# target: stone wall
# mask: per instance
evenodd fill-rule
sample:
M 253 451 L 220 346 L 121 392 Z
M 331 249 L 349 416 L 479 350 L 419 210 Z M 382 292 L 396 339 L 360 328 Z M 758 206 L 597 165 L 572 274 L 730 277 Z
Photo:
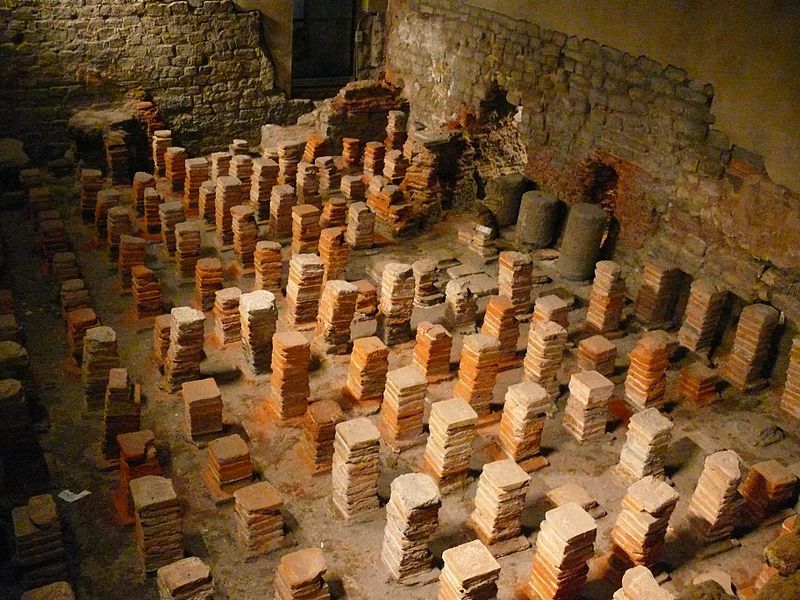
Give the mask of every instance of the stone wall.
M 0 77 L 5 82 L 0 91 L 0 136 L 18 137 L 35 158 L 48 159 L 62 154 L 68 145 L 66 126 L 71 115 L 78 109 L 117 102 L 130 93 L 151 95 L 179 143 L 186 145 L 192 153 L 217 149 L 237 136 L 257 140 L 259 126 L 266 122 L 284 122 L 296 117 L 293 107 L 274 87 L 274 71 L 262 39 L 260 18 L 257 12 L 241 12 L 231 1 L 165 2 L 154 0 L 8 0 L 0 11 Z
M 498 87 L 505 91 L 508 101 L 523 108 L 519 131 L 528 152 L 527 174 L 544 188 L 570 203 L 589 200 L 597 164 L 613 166 L 619 177 L 615 193 L 615 217 L 621 226 L 615 255 L 626 264 L 631 289 L 635 291 L 641 258 L 648 253 L 670 257 L 690 276 L 705 274 L 720 277 L 734 294 L 747 301 L 764 300 L 783 310 L 793 326 L 800 322 L 800 196 L 771 182 L 757 156 L 732 146 L 725 134 L 712 128 L 712 85 L 691 80 L 682 68 L 631 55 L 589 39 L 582 39 L 451 0 L 394 0 L 390 5 L 386 76 L 410 101 L 412 118 L 433 127 L 462 125 L 465 113 L 479 116 L 481 104 Z

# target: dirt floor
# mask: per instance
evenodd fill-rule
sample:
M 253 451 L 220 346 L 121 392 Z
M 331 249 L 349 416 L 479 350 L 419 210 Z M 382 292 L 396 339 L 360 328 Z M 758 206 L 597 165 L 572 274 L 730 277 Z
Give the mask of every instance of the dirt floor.
M 135 547 L 133 527 L 117 524 L 111 498 L 118 473 L 98 469 L 96 459 L 102 427 L 100 415 L 85 415 L 79 375 L 69 356 L 54 280 L 45 273 L 25 210 L 9 210 L 0 214 L 0 226 L 7 251 L 7 286 L 14 290 L 18 317 L 25 332 L 35 380 L 46 415 L 40 423 L 48 429 L 39 437 L 52 472 L 51 492 L 89 490 L 92 494 L 72 504 L 57 500 L 67 538 L 74 584 L 80 599 L 157 599 L 155 577 L 144 576 Z M 62 211 L 99 319 L 117 332 L 122 363 L 145 392 L 142 425 L 155 431 L 166 474 L 172 478 L 182 503 L 185 550 L 210 564 L 219 600 L 249 600 L 271 596 L 274 567 L 286 549 L 246 562 L 235 541 L 233 506 L 215 507 L 199 473 L 206 463 L 206 450 L 186 440 L 181 427 L 183 412 L 180 397 L 159 389 L 160 375 L 152 357 L 152 319 L 137 320 L 129 293 L 121 290 L 108 252 L 97 243 L 93 227 L 81 223 L 73 181 L 66 179 L 53 188 L 64 194 Z M 437 584 L 411 588 L 391 582 L 379 556 L 385 521 L 383 509 L 367 522 L 348 526 L 332 510 L 330 475 L 313 476 L 295 453 L 300 429 L 279 427 L 265 420 L 260 410 L 269 389 L 269 376 L 251 377 L 238 372 L 239 348 L 220 349 L 213 339 L 213 317 L 208 313 L 205 372 L 219 377 L 228 432 L 239 431 L 248 439 L 259 477 L 270 481 L 283 496 L 294 549 L 317 545 L 325 550 L 333 596 L 355 600 L 394 597 L 404 600 L 436 598 Z M 682 496 L 672 520 L 664 571 L 672 576 L 666 587 L 677 592 L 700 573 L 717 568 L 729 572 L 737 584 L 746 585 L 761 567 L 763 546 L 777 535 L 779 523 L 741 534 L 741 547 L 705 560 L 696 560 L 681 541 L 687 506 L 706 455 L 726 447 L 737 451 L 746 463 L 774 458 L 799 470 L 800 444 L 795 436 L 763 448 L 754 444 L 761 430 L 778 423 L 776 390 L 745 397 L 726 391 L 721 402 L 700 410 L 674 404 L 667 410 L 675 425 L 667 475 Z M 597 557 L 609 551 L 610 532 L 628 483 L 612 472 L 626 435 L 623 420 L 612 421 L 603 440 L 579 446 L 561 426 L 569 374 L 575 371 L 574 344 L 579 338 L 590 286 L 566 283 L 556 276 L 551 259 L 540 266 L 554 281 L 534 287 L 534 297 L 555 289 L 573 297 L 569 352 L 564 361 L 559 411 L 546 422 L 543 443 L 550 466 L 533 474 L 523 519 L 526 536 L 535 544 L 538 527 L 548 506 L 546 491 L 571 481 L 584 486 L 609 513 L 598 521 Z M 452 215 L 416 239 L 351 254 L 347 279 L 376 278 L 385 263 L 396 260 L 409 263 L 424 256 L 475 265 L 496 280 L 497 264 L 484 265 L 457 240 L 456 229 L 470 221 L 469 215 Z M 476 487 L 475 483 L 444 497 L 439 528 L 432 541 L 437 567 L 444 549 L 475 538 L 466 524 Z M 148 247 L 147 264 L 157 271 L 168 307 L 191 304 L 194 282 L 177 277 L 175 264 L 154 240 Z M 312 400 L 338 397 L 345 378 L 348 356 L 324 357 L 311 377 Z M 423 451 L 421 446 L 396 456 L 382 446 L 379 491 L 385 504 L 393 477 L 417 470 Z M 500 600 L 516 598 L 531 563 L 533 549 L 501 558 Z M 617 586 L 602 580 L 600 559 L 595 560 L 584 594 L 587 600 L 609 599 Z M 625 336 L 617 341 L 620 359 L 615 380 L 620 398 L 627 354 L 641 333 L 630 325 Z M 476 439 L 471 466 L 475 478 L 488 458 L 484 450 L 497 432 L 489 427 Z M 501 404 L 507 386 L 522 379 L 521 367 L 501 374 L 495 389 L 496 404 Z M 390 369 L 409 364 L 412 343 L 391 348 Z M 431 403 L 451 397 L 452 380 L 428 388 Z M 31 490 L 6 490 L 3 509 L 22 503 Z M 443 319 L 442 306 L 415 312 L 413 322 Z M 204 252 L 221 257 L 227 266 L 234 262 L 233 252 L 217 253 L 207 231 Z M 229 268 L 225 285 L 252 291 L 253 277 L 233 279 Z M 674 358 L 669 380 L 696 356 L 684 355 Z M 1 593 L 14 589 L 9 564 L 4 565 Z M 363 323 L 353 330 L 359 336 L 372 334 L 374 323 Z M 456 368 L 461 339 L 457 334 L 452 359 Z M 524 349 L 527 326 L 523 325 L 518 348 Z

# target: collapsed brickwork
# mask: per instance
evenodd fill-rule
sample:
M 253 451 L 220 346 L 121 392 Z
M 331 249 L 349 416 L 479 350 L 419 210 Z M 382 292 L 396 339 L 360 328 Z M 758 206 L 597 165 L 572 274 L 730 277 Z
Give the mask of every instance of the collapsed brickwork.
M 274 86 L 274 70 L 263 42 L 258 12 L 241 12 L 232 1 L 166 2 L 159 0 L 104 0 L 95 2 L 14 0 L 0 7 L 0 77 L 5 82 L 0 92 L 0 135 L 21 139 L 34 158 L 47 159 L 59 156 L 68 148 L 67 122 L 77 109 L 117 102 L 133 91 L 151 96 L 179 141 L 193 153 L 210 151 L 238 136 L 253 139 L 264 122 L 290 122 L 297 117 L 298 103 L 288 102 Z
M 630 290 L 636 289 L 641 258 L 653 253 L 668 258 L 691 277 L 714 276 L 743 301 L 765 300 L 784 312 L 792 329 L 800 322 L 800 195 L 772 182 L 758 157 L 733 146 L 723 132 L 713 129 L 712 85 L 690 80 L 685 70 L 565 34 L 454 1 L 397 0 L 391 4 L 387 50 L 386 78 L 401 87 L 411 106 L 411 118 L 432 127 L 464 127 L 470 115 L 480 121 L 481 104 L 498 88 L 504 90 L 509 103 L 522 107 L 517 129 L 529 155 L 524 172 L 541 187 L 568 203 L 592 201 L 599 167 L 612 167 L 617 175 L 610 208 L 620 228 L 615 254 L 625 265 Z

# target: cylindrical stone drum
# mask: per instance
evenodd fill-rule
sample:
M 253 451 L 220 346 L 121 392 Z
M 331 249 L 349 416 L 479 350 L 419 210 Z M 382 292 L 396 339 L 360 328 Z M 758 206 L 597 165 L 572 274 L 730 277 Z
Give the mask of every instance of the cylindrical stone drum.
M 557 268 L 560 274 L 570 280 L 585 280 L 591 278 L 601 248 L 601 244 L 607 225 L 607 216 L 604 210 L 598 205 L 583 203 L 578 203 L 571 208 L 562 240 Z
M 518 242 L 535 248 L 544 248 L 551 244 L 555 236 L 561 210 L 561 202 L 554 196 L 542 191 L 536 190 L 523 193 L 517 224 L 516 236 Z

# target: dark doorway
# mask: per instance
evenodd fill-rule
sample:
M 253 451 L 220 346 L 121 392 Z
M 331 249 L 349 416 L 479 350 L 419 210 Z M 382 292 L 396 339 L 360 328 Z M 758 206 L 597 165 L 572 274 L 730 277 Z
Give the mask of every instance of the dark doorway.
M 292 84 L 293 95 L 297 97 L 326 97 L 331 95 L 330 90 L 334 93 L 343 85 L 352 79 L 354 66 L 354 25 L 356 6 L 355 0 L 293 0 Z

